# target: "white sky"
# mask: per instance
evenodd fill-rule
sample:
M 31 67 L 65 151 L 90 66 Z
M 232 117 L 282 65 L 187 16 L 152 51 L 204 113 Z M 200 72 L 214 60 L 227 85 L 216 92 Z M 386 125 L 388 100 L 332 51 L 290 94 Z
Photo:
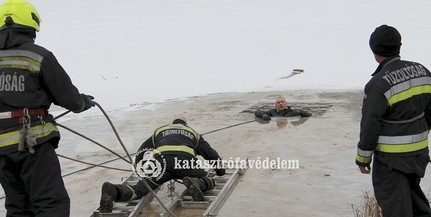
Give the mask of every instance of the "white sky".
M 431 32 L 428 27 L 431 22 L 429 11 L 431 2 L 424 0 L 415 1 L 391 0 L 374 1 L 368 0 L 287 1 L 283 0 L 166 0 L 162 1 L 152 0 L 73 0 L 36 0 L 32 2 L 37 8 L 42 18 L 41 30 L 38 34 L 36 42 L 54 53 L 81 91 L 95 96 L 97 101 L 106 107 L 126 107 L 133 103 L 153 102 L 173 98 L 219 92 L 312 88 L 362 88 L 377 65 L 368 46 L 369 35 L 378 25 L 387 24 L 396 27 L 403 35 L 402 58 L 420 62 L 431 67 Z M 303 68 L 305 73 L 287 80 L 273 81 L 277 78 L 288 75 L 295 68 Z

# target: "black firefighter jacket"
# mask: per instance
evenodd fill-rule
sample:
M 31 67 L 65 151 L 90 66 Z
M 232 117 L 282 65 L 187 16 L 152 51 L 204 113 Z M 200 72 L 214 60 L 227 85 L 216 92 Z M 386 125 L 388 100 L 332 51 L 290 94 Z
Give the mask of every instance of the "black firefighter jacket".
M 261 118 L 265 114 L 271 117 L 293 117 L 297 116 L 304 117 L 308 117 L 312 116 L 312 114 L 303 110 L 299 109 L 291 109 L 293 108 L 289 106 L 285 109 L 279 110 L 275 108 L 264 111 L 259 109 L 255 111 L 255 116 Z
M 44 48 L 35 44 L 34 41 L 36 34 L 33 29 L 25 28 L 8 28 L 0 31 L 0 112 L 5 114 L 9 112 L 24 108 L 48 110 L 53 103 L 72 111 L 79 112 L 83 110 L 85 104 L 84 99 L 72 83 L 70 78 L 52 53 Z M 19 132 L 23 125 L 17 118 L 2 118 L 0 121 L 0 153 L 4 153 L 16 151 L 19 140 Z M 37 145 L 54 138 L 58 141 L 60 136 L 52 115 L 47 115 L 43 117 L 31 117 L 31 129 L 36 137 Z
M 175 122 L 173 124 L 162 126 L 155 130 L 154 134 L 143 143 L 139 149 L 135 158 L 135 162 L 141 161 L 146 151 L 154 151 L 159 152 L 164 154 L 181 155 L 189 157 L 192 159 L 197 159 L 196 156 L 198 155 L 202 156 L 206 160 L 210 160 L 216 161 L 221 159 L 217 151 L 213 149 L 205 139 L 198 133 L 193 129 L 184 123 L 179 123 Z
M 421 153 L 428 152 L 428 137 L 431 121 L 431 75 L 428 69 L 419 63 L 402 60 L 398 57 L 388 58 L 379 65 L 371 80 L 367 83 L 364 89 L 364 96 L 362 110 L 362 117 L 360 125 L 360 138 L 357 148 L 356 164 L 362 166 L 366 166 L 370 164 L 374 152 L 391 156 L 410 156 Z

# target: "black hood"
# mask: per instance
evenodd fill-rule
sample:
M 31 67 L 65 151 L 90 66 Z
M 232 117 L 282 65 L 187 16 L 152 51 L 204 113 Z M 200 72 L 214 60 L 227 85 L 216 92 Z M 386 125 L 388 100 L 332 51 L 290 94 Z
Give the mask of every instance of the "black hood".
M 178 124 L 187 125 L 185 121 L 180 119 L 176 119 L 171 123 L 174 124 Z
M 7 28 L 0 30 L 0 49 L 6 49 L 14 47 L 25 43 L 30 43 L 28 42 L 34 43 L 34 39 L 36 38 L 36 34 L 34 29 L 26 28 Z

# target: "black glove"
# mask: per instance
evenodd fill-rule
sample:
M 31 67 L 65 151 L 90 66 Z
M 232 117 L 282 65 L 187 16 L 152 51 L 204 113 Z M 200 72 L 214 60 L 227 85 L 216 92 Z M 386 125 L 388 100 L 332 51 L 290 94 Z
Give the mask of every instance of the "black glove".
M 83 111 L 90 109 L 90 108 L 95 106 L 96 105 L 94 101 L 93 102 L 94 97 L 90 95 L 81 94 L 84 100 L 84 107 Z
M 221 176 L 225 175 L 226 172 L 225 169 L 215 169 L 216 174 L 217 176 Z
M 305 111 L 301 111 L 301 117 L 311 117 L 312 115 L 313 114 Z
M 257 117 L 262 117 L 262 114 L 265 112 L 259 109 L 258 109 L 254 112 L 256 118 Z
M 268 120 L 266 121 L 271 120 L 271 117 L 269 115 L 265 114 L 263 114 L 262 117 L 263 120 Z

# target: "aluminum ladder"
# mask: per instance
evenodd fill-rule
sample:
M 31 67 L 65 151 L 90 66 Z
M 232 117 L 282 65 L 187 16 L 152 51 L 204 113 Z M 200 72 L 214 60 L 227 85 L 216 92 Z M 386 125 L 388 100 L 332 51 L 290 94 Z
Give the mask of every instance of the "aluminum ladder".
M 193 201 L 187 189 L 182 185 L 182 191 L 171 203 L 166 205 L 167 209 L 173 213 L 179 208 L 183 209 L 182 214 L 177 216 L 187 216 L 187 210 L 202 210 L 202 216 L 207 217 L 216 216 L 216 213 L 233 190 L 239 179 L 244 173 L 247 168 L 239 168 L 237 169 L 226 169 L 226 174 L 220 177 L 218 176 L 213 177 L 216 184 L 215 188 L 212 190 L 204 192 L 205 197 L 205 201 Z M 124 202 L 114 202 L 113 213 L 100 213 L 97 208 L 90 217 L 133 217 L 146 216 L 145 210 L 143 213 L 144 207 L 153 199 L 153 195 L 150 193 L 139 200 L 136 200 Z M 126 183 L 132 185 L 136 184 L 139 180 L 139 177 L 133 173 L 122 183 Z M 159 217 L 167 217 L 170 215 L 168 211 L 165 210 L 159 213 Z

